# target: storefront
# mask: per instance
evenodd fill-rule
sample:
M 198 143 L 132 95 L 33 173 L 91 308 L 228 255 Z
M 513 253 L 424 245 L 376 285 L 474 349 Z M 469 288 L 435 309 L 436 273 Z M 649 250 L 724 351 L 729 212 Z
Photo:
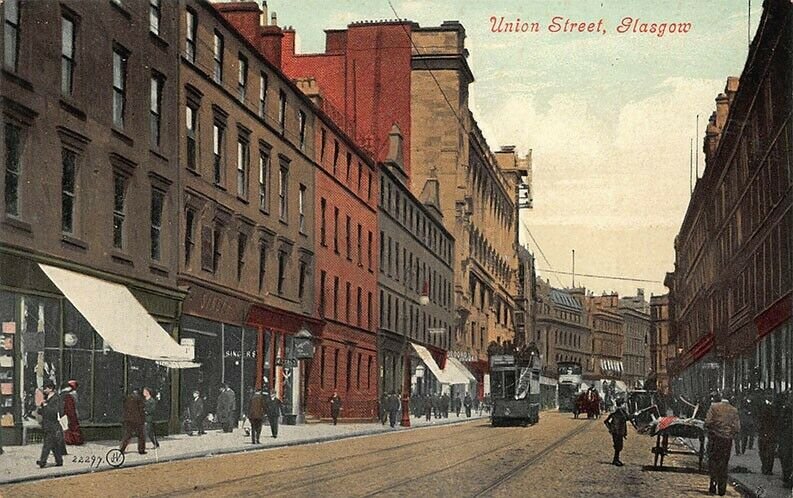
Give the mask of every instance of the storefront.
M 149 386 L 159 399 L 155 420 L 164 427 L 172 415 L 172 372 L 161 363 L 169 359 L 183 366 L 190 366 L 186 353 L 172 338 L 181 296 L 177 294 L 165 295 L 108 281 L 98 277 L 47 265 L 39 265 L 24 258 L 3 254 L 0 258 L 0 267 L 15 269 L 4 273 L 0 285 L 0 388 L 0 422 L 4 444 L 20 444 L 40 439 L 40 426 L 34 415 L 37 392 L 48 379 L 59 387 L 69 380 L 78 381 L 78 415 L 86 439 L 115 438 L 120 434 L 123 396 L 129 391 Z
M 401 394 L 403 389 L 404 381 L 403 377 L 405 342 L 404 336 L 399 336 L 381 328 L 378 338 L 378 363 L 380 368 L 379 381 L 379 393 L 381 398 L 386 395 L 392 393 Z M 410 362 L 414 365 L 412 369 L 415 374 L 415 362 Z

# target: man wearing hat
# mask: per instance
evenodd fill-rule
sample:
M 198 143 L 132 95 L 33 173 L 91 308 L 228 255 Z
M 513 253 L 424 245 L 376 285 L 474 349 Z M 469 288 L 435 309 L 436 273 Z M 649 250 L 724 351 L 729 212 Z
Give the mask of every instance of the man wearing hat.
M 710 480 L 709 492 L 713 494 L 717 493 L 723 496 L 726 492 L 728 473 L 728 467 L 733 439 L 741 430 L 740 416 L 737 409 L 729 403 L 729 399 L 715 392 L 712 396 L 713 401 L 706 415 L 705 426 L 708 436 L 708 453 Z
M 44 434 L 43 444 L 41 454 L 37 463 L 42 469 L 46 466 L 50 451 L 54 454 L 55 462 L 55 466 L 63 466 L 63 461 L 61 448 L 63 444 L 63 431 L 59 419 L 62 416 L 59 397 L 55 394 L 55 384 L 50 380 L 46 380 L 43 385 L 42 391 L 44 396 L 44 400 L 37 410 L 42 419 L 41 424 Z
M 628 412 L 624 404 L 624 399 L 620 398 L 616 400 L 616 410 L 610 414 L 604 422 L 610 433 L 613 441 L 614 455 L 612 464 L 620 467 L 624 465 L 620 460 L 620 453 L 623 449 L 624 439 L 627 439 L 627 422 L 633 418 Z

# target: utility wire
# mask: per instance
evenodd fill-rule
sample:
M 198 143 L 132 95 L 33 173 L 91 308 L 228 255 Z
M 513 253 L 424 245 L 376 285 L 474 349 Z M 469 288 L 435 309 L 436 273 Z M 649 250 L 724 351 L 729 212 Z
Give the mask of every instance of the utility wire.
M 663 283 L 663 282 L 655 280 L 635 278 L 633 277 L 617 276 L 613 276 L 590 274 L 585 274 L 576 272 L 575 275 L 577 276 L 593 278 L 613 280 L 631 281 L 636 282 L 659 283 Z M 557 274 L 572 275 L 572 272 L 560 271 L 549 269 L 539 269 L 536 271 L 542 271 Z
M 542 249 L 537 241 L 524 221 L 520 220 L 521 224 L 525 229 L 534 243 L 543 259 L 550 268 L 553 268 L 552 264 L 549 261 L 542 250 Z M 547 272 L 554 274 L 557 280 L 560 285 L 563 289 L 565 287 L 561 280 L 555 271 L 551 270 Z

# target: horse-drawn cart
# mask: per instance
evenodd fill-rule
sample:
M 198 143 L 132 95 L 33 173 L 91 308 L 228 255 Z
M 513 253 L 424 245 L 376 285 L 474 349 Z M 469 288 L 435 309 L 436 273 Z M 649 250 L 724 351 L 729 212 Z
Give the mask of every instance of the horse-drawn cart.
M 667 416 L 653 421 L 648 428 L 650 436 L 656 436 L 656 446 L 650 449 L 654 456 L 654 466 L 658 468 L 662 468 L 664 464 L 664 456 L 671 454 L 680 454 L 694 456 L 698 456 L 698 470 L 702 472 L 702 467 L 705 448 L 705 435 L 704 422 L 695 418 L 687 419 L 683 419 L 673 416 Z M 699 439 L 699 451 L 687 450 L 677 450 L 669 448 L 669 437 L 678 437 L 692 439 Z

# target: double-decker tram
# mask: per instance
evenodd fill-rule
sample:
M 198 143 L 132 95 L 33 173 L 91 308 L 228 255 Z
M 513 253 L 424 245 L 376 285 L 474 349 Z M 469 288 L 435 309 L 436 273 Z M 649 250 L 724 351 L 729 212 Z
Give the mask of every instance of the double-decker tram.
M 581 388 L 582 382 L 582 366 L 577 362 L 557 362 L 558 372 L 558 381 L 557 386 L 559 411 L 566 412 L 573 412 L 575 408 L 576 398 Z
M 492 402 L 491 415 L 491 422 L 493 426 L 505 425 L 509 423 L 518 423 L 524 426 L 539 422 L 540 400 L 540 358 L 537 350 L 530 346 L 514 350 L 490 351 L 490 394 Z

